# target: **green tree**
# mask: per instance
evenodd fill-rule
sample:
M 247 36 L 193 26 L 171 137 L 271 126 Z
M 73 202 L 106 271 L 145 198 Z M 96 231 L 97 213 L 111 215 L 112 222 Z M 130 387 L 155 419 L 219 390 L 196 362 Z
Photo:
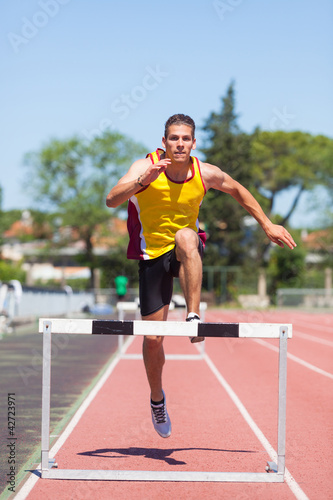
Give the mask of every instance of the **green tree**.
M 303 132 L 264 131 L 257 129 L 251 134 L 246 134 L 239 129 L 235 107 L 234 83 L 231 83 L 222 102 L 222 107 L 219 113 L 211 113 L 203 128 L 207 135 L 207 144 L 203 151 L 207 162 L 217 165 L 246 187 L 255 197 L 271 220 L 287 227 L 303 192 L 311 192 L 318 185 L 324 186 L 333 198 L 333 140 L 322 135 L 316 136 Z M 239 265 L 249 260 L 256 261 L 257 266 L 266 266 L 268 261 L 268 250 L 273 246 L 258 224 L 251 225 L 243 208 L 231 197 L 212 190 L 206 196 L 201 209 L 201 219 L 205 223 L 209 237 L 208 243 L 209 251 L 205 259 L 206 264 L 215 263 L 229 265 Z M 275 200 L 283 192 L 288 192 L 290 196 L 290 206 L 288 212 L 283 217 L 276 213 Z
M 263 131 L 257 129 L 253 135 L 252 146 L 252 155 L 253 171 L 255 175 L 254 185 L 260 194 L 265 199 L 266 215 L 282 225 L 287 226 L 298 205 L 302 193 L 313 191 L 316 186 L 320 185 L 332 191 L 333 179 L 332 165 L 333 161 L 333 140 L 324 136 L 314 136 L 308 133 L 298 131 L 292 132 L 277 131 L 273 132 Z M 274 215 L 276 198 L 283 192 L 288 192 L 290 197 L 289 211 L 283 216 Z M 262 262 L 265 258 L 267 250 L 271 247 L 271 243 L 256 231 L 258 261 Z
M 216 165 L 229 174 L 235 179 L 250 189 L 253 185 L 253 178 L 251 166 L 251 136 L 241 131 L 237 123 L 238 117 L 235 111 L 235 101 L 234 82 L 228 86 L 226 97 L 222 98 L 222 107 L 219 113 L 212 112 L 205 123 L 203 129 L 206 134 L 206 144 L 202 151 L 204 153 L 206 162 Z M 211 189 L 207 194 L 202 204 L 200 217 L 204 224 L 209 237 L 207 244 L 209 250 L 205 255 L 205 264 L 239 265 L 247 253 L 247 249 L 245 244 L 243 220 L 246 213 L 242 207 L 230 196 Z
M 93 286 L 93 272 L 96 267 L 96 260 L 93 250 L 93 235 L 97 226 L 103 223 L 110 218 L 111 214 L 105 203 L 106 196 L 111 187 L 137 157 L 142 155 L 144 151 L 143 147 L 120 133 L 105 131 L 102 135 L 94 138 L 90 141 L 84 140 L 77 136 L 64 140 L 52 139 L 39 151 L 27 154 L 25 158 L 25 165 L 28 169 L 27 188 L 38 202 L 38 208 L 44 210 L 56 210 L 62 225 L 70 226 L 76 228 L 80 237 L 85 243 L 84 262 L 91 268 L 91 275 L 90 286 Z
M 300 245 L 300 238 L 297 234 L 296 240 L 299 245 L 291 252 L 287 252 L 279 246 L 275 246 L 271 254 L 268 268 L 269 286 L 269 295 L 274 297 L 278 288 L 301 288 L 304 286 L 306 269 L 305 262 L 306 251 L 302 245 Z
M 3 198 L 3 189 L 1 185 L 0 186 L 0 245 L 2 245 L 3 241 L 3 233 L 4 229 L 3 220 L 3 212 L 2 208 Z M 1 249 L 0 251 L 0 258 L 1 256 Z
M 276 197 L 283 191 L 289 190 L 291 200 L 290 207 L 286 215 L 282 218 L 281 223 L 286 225 L 294 212 L 301 196 L 304 191 L 310 191 L 319 185 L 325 186 L 332 194 L 333 184 L 333 140 L 322 135 L 314 136 L 308 133 L 298 131 L 292 132 L 277 131 L 271 132 L 257 130 L 253 136 L 252 147 L 252 156 L 255 173 L 255 186 L 267 200 L 268 216 L 273 213 Z M 290 187 L 295 187 L 296 191 L 292 198 Z
M 21 265 L 22 264 L 12 263 L 8 261 L 0 260 L 0 281 L 7 282 L 11 280 L 16 279 L 23 283 L 25 280 L 26 273 L 22 270 Z

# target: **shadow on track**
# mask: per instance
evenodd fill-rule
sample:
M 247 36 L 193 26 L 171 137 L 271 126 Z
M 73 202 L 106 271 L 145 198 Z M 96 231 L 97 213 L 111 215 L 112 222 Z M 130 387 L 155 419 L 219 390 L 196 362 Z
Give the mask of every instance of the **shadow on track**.
M 250 450 L 235 450 L 221 449 L 199 448 L 175 448 L 170 449 L 150 448 L 145 448 L 132 447 L 128 448 L 106 448 L 78 453 L 78 455 L 107 458 L 119 458 L 119 454 L 123 458 L 130 456 L 141 456 L 150 459 L 164 461 L 170 465 L 184 465 L 187 463 L 169 456 L 176 452 L 183 451 L 190 451 L 194 450 L 201 451 L 211 451 L 233 453 L 258 453 L 258 451 Z

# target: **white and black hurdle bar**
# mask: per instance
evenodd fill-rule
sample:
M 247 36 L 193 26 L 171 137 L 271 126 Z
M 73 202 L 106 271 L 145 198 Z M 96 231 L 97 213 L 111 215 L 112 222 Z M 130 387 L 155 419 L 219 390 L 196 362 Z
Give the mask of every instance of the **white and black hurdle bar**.
M 292 324 L 242 323 L 217 323 L 136 321 L 69 319 L 56 319 L 40 318 L 39 323 L 39 332 L 43 334 L 42 410 L 41 477 L 52 479 L 136 481 L 224 482 L 255 482 L 272 483 L 284 481 L 285 465 L 286 419 L 287 352 L 287 340 L 292 337 Z M 51 334 L 78 334 L 140 336 L 148 335 L 169 336 L 183 336 L 190 337 L 197 336 L 227 338 L 256 338 L 279 339 L 279 378 L 278 401 L 278 439 L 277 462 L 267 462 L 266 472 L 221 472 L 177 471 L 144 471 L 122 470 L 90 470 L 58 469 L 54 458 L 49 458 L 50 434 L 51 355 Z
M 139 302 L 135 301 L 128 302 L 124 301 L 119 301 L 116 306 L 118 316 L 118 320 L 123 321 L 126 313 L 135 313 L 135 320 L 140 319 L 140 311 Z M 195 343 L 194 345 L 198 351 L 198 354 L 165 354 L 165 360 L 196 360 L 203 359 L 205 351 L 205 342 Z M 119 356 L 123 359 L 130 359 L 135 360 L 143 358 L 142 354 L 128 354 L 125 352 L 124 335 L 118 335 L 118 344 Z M 185 320 L 186 309 L 185 305 L 180 307 L 175 308 L 174 303 L 170 302 L 169 311 L 177 309 L 179 316 L 178 321 Z M 200 310 L 201 321 L 205 323 L 205 313 L 207 309 L 207 302 L 200 302 L 199 310 Z

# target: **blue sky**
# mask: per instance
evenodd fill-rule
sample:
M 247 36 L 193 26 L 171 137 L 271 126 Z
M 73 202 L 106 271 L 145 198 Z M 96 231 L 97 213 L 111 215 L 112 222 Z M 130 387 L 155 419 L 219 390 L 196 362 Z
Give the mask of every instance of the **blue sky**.
M 236 100 L 240 128 L 250 133 L 256 125 L 267 130 L 299 130 L 333 137 L 333 3 L 328 0 L 208 0 L 191 0 L 160 2 L 149 0 L 119 2 L 103 0 L 12 0 L 2 3 L 0 63 L 1 67 L 1 171 L 0 182 L 4 191 L 3 209 L 37 207 L 36 203 L 24 194 L 21 181 L 25 174 L 22 160 L 25 153 L 38 150 L 52 138 L 67 138 L 77 133 L 90 138 L 107 127 L 121 132 L 146 145 L 149 151 L 160 145 L 164 123 L 169 116 L 178 112 L 189 114 L 194 118 L 199 130 L 211 111 L 220 111 L 221 101 L 231 80 L 235 80 Z M 316 223 L 314 214 L 306 211 L 307 199 L 305 195 L 292 223 L 297 226 Z M 289 194 L 280 198 L 275 210 L 283 214 L 288 208 Z M 203 134 L 198 130 L 198 149 L 203 143 Z

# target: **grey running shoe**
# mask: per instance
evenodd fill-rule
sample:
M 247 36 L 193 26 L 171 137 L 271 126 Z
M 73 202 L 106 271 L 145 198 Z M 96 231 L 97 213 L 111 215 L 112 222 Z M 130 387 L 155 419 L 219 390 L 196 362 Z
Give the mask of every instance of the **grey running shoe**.
M 196 313 L 195 315 L 191 315 L 191 316 L 186 318 L 186 322 L 201 322 L 200 318 Z M 189 337 L 191 342 L 191 343 L 195 343 L 204 341 L 205 339 L 205 337 L 201 337 L 195 336 L 197 337 Z
M 151 408 L 152 420 L 154 427 L 156 431 L 161 437 L 166 438 L 170 436 L 171 432 L 171 423 L 166 407 L 166 403 L 165 394 L 162 389 L 164 400 L 162 404 L 155 405 L 151 403 Z

